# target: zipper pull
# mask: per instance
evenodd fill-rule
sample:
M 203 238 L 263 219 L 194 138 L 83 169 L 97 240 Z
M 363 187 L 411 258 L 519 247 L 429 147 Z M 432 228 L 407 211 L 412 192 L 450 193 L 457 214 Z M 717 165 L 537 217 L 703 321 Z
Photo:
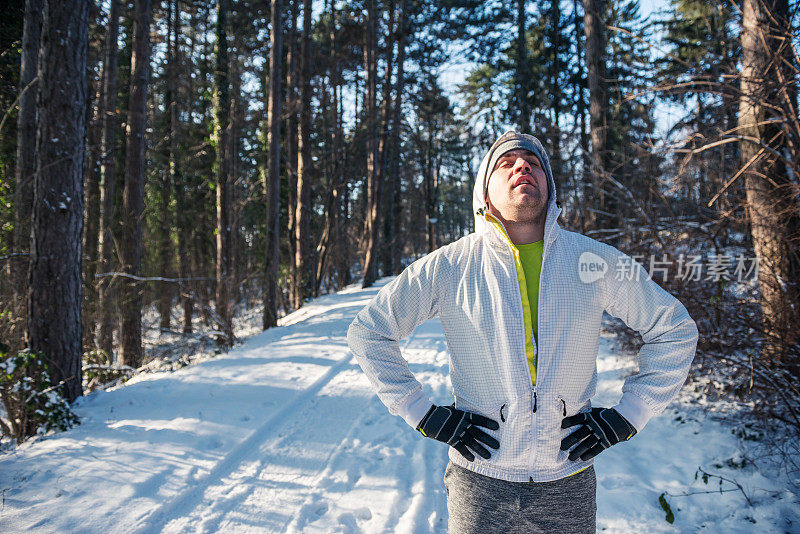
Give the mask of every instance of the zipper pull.
M 565 418 L 567 414 L 565 401 L 562 399 L 560 399 L 562 403 L 563 407 L 563 415 Z
M 534 387 L 532 391 L 533 391 L 533 405 L 532 409 L 533 413 L 536 413 L 537 409 L 537 397 L 536 388 Z

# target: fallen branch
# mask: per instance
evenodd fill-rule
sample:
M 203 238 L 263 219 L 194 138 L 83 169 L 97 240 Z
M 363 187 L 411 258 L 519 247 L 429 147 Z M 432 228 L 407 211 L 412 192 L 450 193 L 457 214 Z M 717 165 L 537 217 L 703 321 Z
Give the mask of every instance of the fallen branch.
M 178 278 L 156 277 L 143 277 L 122 272 L 107 272 L 105 273 L 99 273 L 95 274 L 95 278 L 112 277 L 122 277 L 145 282 L 151 281 L 172 282 L 179 283 L 189 281 L 211 281 L 216 279 L 207 277 Z

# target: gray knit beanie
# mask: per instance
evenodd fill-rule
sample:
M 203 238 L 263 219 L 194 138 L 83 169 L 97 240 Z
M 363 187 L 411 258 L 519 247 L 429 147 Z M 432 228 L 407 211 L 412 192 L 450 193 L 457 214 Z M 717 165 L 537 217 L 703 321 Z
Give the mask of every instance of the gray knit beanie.
M 485 176 L 481 177 L 484 185 L 484 199 L 488 190 L 488 182 L 498 160 L 502 155 L 512 150 L 523 149 L 528 150 L 536 155 L 540 161 L 547 177 L 548 191 L 548 199 L 555 199 L 554 182 L 548 156 L 541 143 L 537 138 L 531 135 L 512 131 L 507 131 L 497 139 L 488 152 L 488 160 L 485 172 Z

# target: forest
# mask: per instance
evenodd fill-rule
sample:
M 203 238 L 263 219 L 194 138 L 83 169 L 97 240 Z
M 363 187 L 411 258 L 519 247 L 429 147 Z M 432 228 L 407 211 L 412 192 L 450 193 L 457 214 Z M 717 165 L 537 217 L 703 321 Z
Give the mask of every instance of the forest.
M 83 394 L 145 372 L 154 357 L 142 341 L 148 327 L 188 339 L 202 331 L 222 353 L 236 344 L 235 318 L 257 309 L 265 331 L 312 298 L 400 273 L 410 262 L 473 231 L 472 189 L 480 156 L 508 128 L 537 135 L 549 152 L 566 228 L 612 245 L 638 259 L 657 282 L 684 303 L 701 332 L 692 375 L 705 396 L 744 401 L 759 415 L 800 432 L 800 120 L 798 116 L 798 3 L 787 0 L 669 0 L 644 9 L 637 0 L 443 1 L 415 0 L 14 0 L 5 4 L 0 30 L 0 384 L 2 436 L 21 442 L 39 430 L 70 426 L 69 405 Z

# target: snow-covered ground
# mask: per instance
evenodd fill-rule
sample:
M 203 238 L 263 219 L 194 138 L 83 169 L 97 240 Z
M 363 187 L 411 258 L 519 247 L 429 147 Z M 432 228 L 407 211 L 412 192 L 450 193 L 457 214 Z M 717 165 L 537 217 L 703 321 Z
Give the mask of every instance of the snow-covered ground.
M 0 532 L 409 532 L 447 532 L 447 516 L 443 477 L 448 447 L 412 431 L 400 418 L 389 415 L 348 350 L 344 334 L 354 315 L 388 279 L 370 290 L 351 287 L 339 293 L 322 297 L 283 319 L 281 327 L 253 335 L 229 353 L 177 371 L 140 375 L 115 390 L 93 393 L 79 402 L 77 410 L 84 423 L 72 430 L 24 445 L 0 457 Z M 607 532 L 800 532 L 800 503 L 782 471 L 745 461 L 754 442 L 742 439 L 733 424 L 684 400 L 675 402 L 631 441 L 606 450 L 595 460 L 598 479 L 598 529 Z M 431 398 L 440 403 L 451 403 L 446 345 L 439 321 L 429 321 L 403 342 L 404 354 Z M 614 354 L 612 336 L 603 338 L 598 364 L 599 382 L 595 405 L 612 405 L 618 400 L 623 376 L 634 368 L 631 357 Z M 668 524 L 658 498 L 663 493 L 676 519 Z M 712 475 L 706 484 L 696 473 L 699 467 Z

